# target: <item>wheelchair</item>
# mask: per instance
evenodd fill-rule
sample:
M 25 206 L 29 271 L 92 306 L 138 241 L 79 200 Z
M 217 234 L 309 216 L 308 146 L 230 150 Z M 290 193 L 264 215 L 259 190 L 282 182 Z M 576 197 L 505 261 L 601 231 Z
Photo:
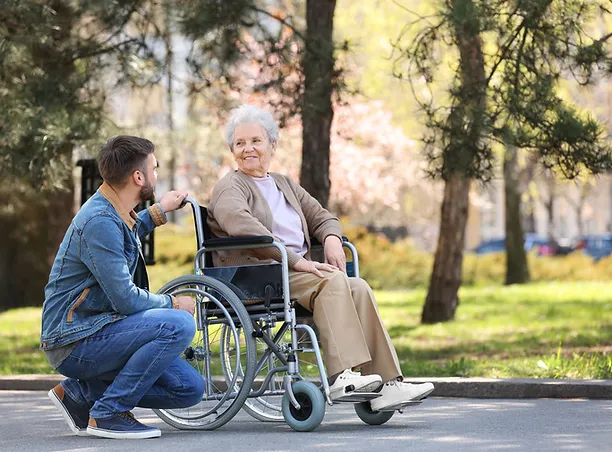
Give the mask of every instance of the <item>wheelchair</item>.
M 284 246 L 269 236 L 213 238 L 207 225 L 207 209 L 189 197 L 184 201 L 192 206 L 195 223 L 197 250 L 194 260 L 194 274 L 179 277 L 164 285 L 158 292 L 175 296 L 186 295 L 194 298 L 197 331 L 192 344 L 180 355 L 201 374 L 205 382 L 205 392 L 201 402 L 189 408 L 155 410 L 156 414 L 168 424 L 179 429 L 212 430 L 222 426 L 232 419 L 241 408 L 256 419 L 266 422 L 285 422 L 296 431 L 312 431 L 323 421 L 326 403 L 332 405 L 328 381 L 321 354 L 309 312 L 290 299 L 287 256 Z M 281 263 L 251 265 L 236 267 L 214 267 L 211 253 L 219 250 L 252 249 L 276 246 L 282 257 Z M 334 402 L 350 402 L 355 404 L 355 410 L 360 419 L 369 425 L 379 425 L 388 421 L 395 411 L 371 411 L 369 401 L 381 395 L 377 393 L 351 392 L 348 387 L 346 393 Z M 342 242 L 348 253 L 347 275 L 359 277 L 358 250 L 344 237 Z M 322 244 L 312 248 L 312 253 L 322 252 Z

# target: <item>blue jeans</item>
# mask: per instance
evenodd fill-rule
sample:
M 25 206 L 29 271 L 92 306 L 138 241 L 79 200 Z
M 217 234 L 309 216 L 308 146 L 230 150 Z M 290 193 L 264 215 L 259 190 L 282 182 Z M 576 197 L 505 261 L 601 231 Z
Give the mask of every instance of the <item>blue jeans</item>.
M 171 309 L 153 309 L 133 314 L 122 320 L 107 325 L 97 332 L 81 341 L 59 367 L 57 371 L 68 377 L 62 384 L 66 392 L 77 403 L 90 407 L 90 417 L 101 419 L 108 418 L 130 410 L 137 406 L 147 408 L 183 408 L 195 405 L 202 400 L 204 389 L 204 379 L 198 372 L 179 356 L 191 343 L 196 330 L 193 317 L 187 311 Z

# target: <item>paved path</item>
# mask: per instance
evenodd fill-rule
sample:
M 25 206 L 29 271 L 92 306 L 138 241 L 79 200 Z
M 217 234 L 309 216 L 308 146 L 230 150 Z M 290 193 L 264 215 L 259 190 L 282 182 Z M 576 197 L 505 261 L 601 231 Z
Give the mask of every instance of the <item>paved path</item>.
M 44 392 L 14 391 L 0 391 L 0 452 L 21 452 L 72 451 L 87 452 L 120 450 L 156 452 L 223 451 L 257 452 L 270 451 L 374 451 L 379 452 L 485 450 L 556 451 L 565 450 L 612 451 L 612 400 L 556 400 L 550 399 L 520 400 L 491 399 L 487 400 L 431 398 L 404 414 L 397 414 L 385 425 L 378 427 L 365 426 L 355 415 L 350 404 L 337 405 L 328 409 L 324 422 L 316 431 L 308 433 L 296 433 L 284 424 L 264 424 L 241 412 L 226 426 L 211 432 L 192 432 L 178 431 L 161 422 L 150 410 L 138 409 L 134 411 L 139 419 L 162 429 L 162 437 L 158 439 L 124 441 L 74 436 Z

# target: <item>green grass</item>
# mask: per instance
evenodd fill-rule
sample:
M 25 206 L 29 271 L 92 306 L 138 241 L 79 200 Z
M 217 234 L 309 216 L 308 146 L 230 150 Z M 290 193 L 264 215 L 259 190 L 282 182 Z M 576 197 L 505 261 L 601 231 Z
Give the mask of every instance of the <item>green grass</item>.
M 41 308 L 21 308 L 0 313 L 0 375 L 35 373 L 54 373 L 53 369 L 49 365 L 43 353 L 39 349 L 41 321 Z
M 378 292 L 378 301 L 382 315 L 396 346 L 403 370 L 407 376 L 452 376 L 578 378 L 612 378 L 612 285 L 608 283 L 541 283 L 522 286 L 460 289 L 460 302 L 455 321 L 433 325 L 419 325 L 419 320 L 425 292 L 420 290 L 407 292 Z
M 560 378 L 587 378 L 612 379 L 612 283 L 583 282 L 579 283 L 543 283 L 509 287 L 467 288 L 460 290 L 460 303 L 455 321 L 436 325 L 420 325 L 419 321 L 425 290 L 376 292 L 380 311 L 398 352 L 404 375 L 417 377 L 458 376 Z M 0 313 L 0 374 L 33 373 L 46 373 L 51 371 L 42 352 L 38 351 L 40 324 L 40 309 L 26 308 Z M 162 265 L 151 268 L 152 288 L 157 289 L 162 284 L 155 281 L 168 280 L 177 275 L 188 273 L 188 266 L 167 267 Z

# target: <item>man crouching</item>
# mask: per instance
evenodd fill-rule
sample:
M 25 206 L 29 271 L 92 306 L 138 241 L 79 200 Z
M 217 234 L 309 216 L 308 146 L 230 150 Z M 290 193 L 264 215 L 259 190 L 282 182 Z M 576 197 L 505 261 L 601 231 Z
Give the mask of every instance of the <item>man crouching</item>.
M 166 223 L 166 213 L 178 209 L 187 194 L 173 191 L 163 196 L 160 202 L 137 214 L 133 210 L 141 201 L 153 200 L 158 164 L 154 154 L 154 145 L 149 140 L 130 136 L 118 136 L 109 140 L 100 150 L 98 161 L 104 183 L 82 207 L 71 222 L 54 261 L 45 293 L 42 320 L 41 345 L 52 367 L 68 378 L 49 392 L 49 396 L 75 434 L 115 438 L 149 438 L 161 436 L 160 430 L 139 423 L 130 412 L 134 407 L 165 409 L 188 407 L 200 402 L 205 388 L 202 376 L 178 355 L 191 343 L 195 333 L 194 300 L 189 296 L 177 297 L 155 294 L 136 286 L 133 281 L 141 250 L 141 240 L 156 227 Z

